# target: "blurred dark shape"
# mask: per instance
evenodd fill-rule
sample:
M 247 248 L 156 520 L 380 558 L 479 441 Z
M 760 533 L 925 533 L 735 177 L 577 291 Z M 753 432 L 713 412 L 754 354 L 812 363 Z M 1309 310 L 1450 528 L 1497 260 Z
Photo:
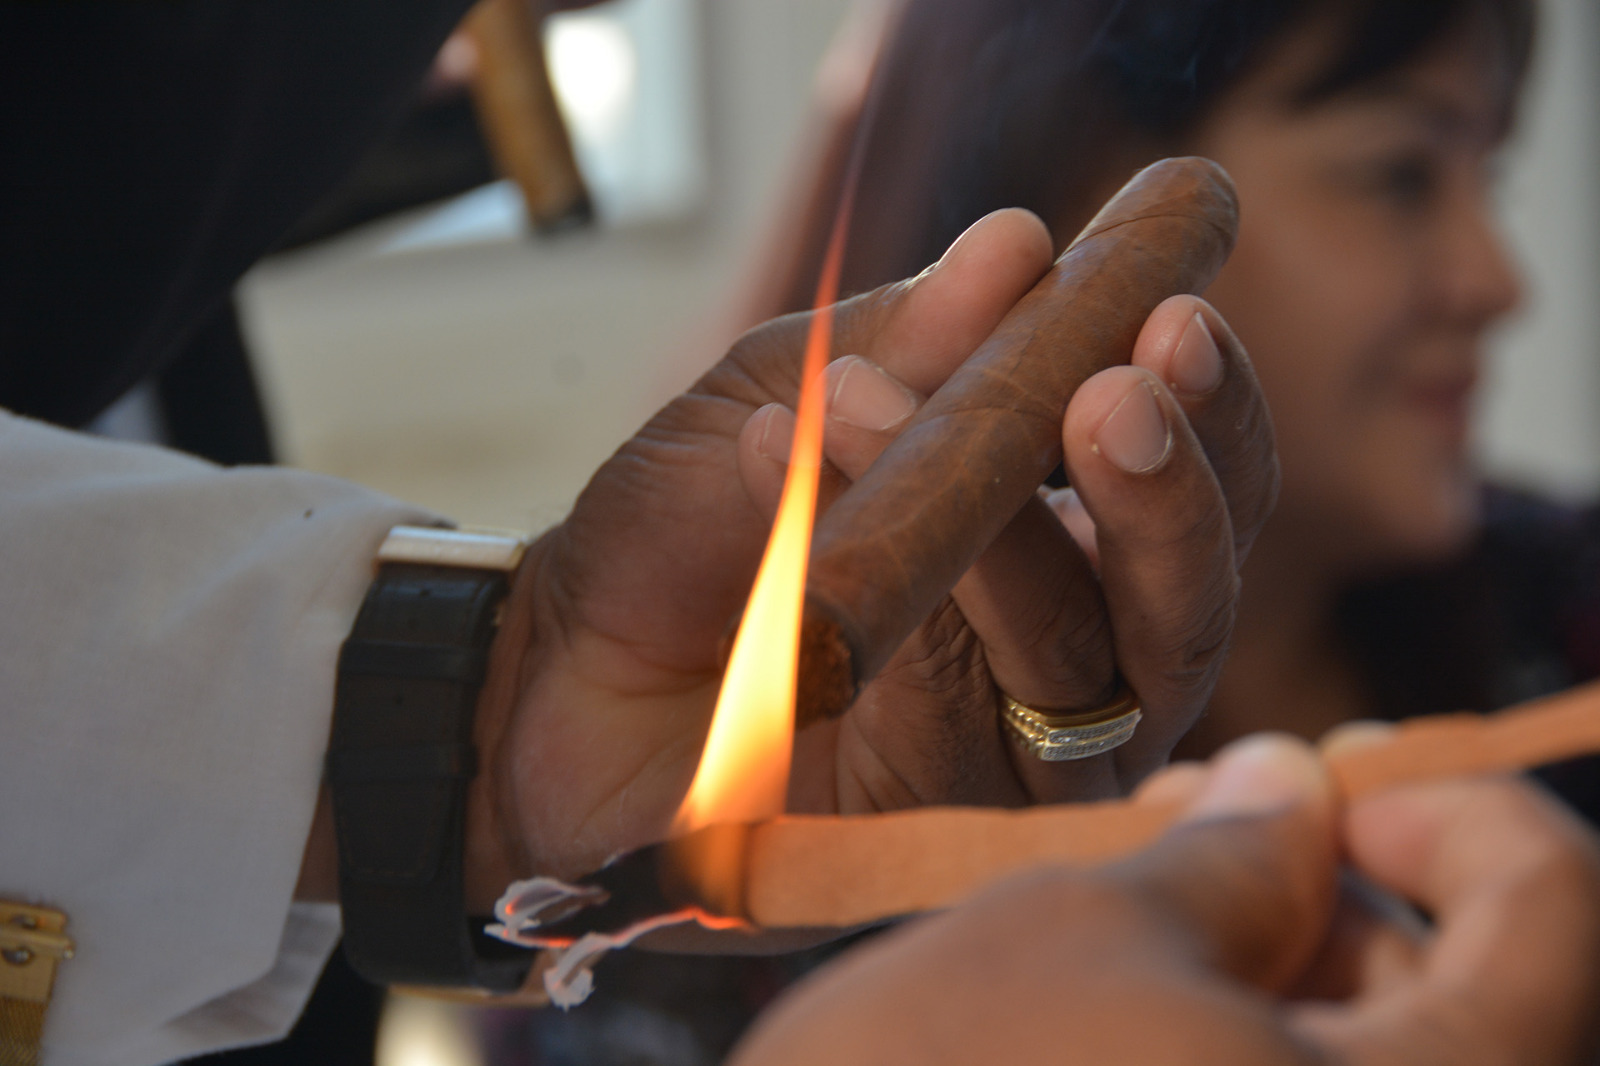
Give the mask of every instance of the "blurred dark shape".
M 190 1066 L 373 1066 L 376 1034 L 384 1000 L 384 990 L 365 982 L 346 964 L 342 950 L 334 951 L 310 1001 L 288 1037 L 283 1042 L 221 1052 L 186 1060 Z
M 351 174 L 292 227 L 276 250 L 288 250 L 331 237 L 393 213 L 448 198 L 495 180 L 497 175 L 477 120 L 472 100 L 463 87 L 444 91 L 421 91 L 398 126 L 363 157 Z
M 1600 675 L 1600 509 L 1571 507 L 1493 486 L 1484 492 L 1484 527 L 1474 550 L 1458 560 L 1373 581 L 1351 589 L 1340 601 L 1339 630 L 1371 679 L 1379 713 L 1389 720 L 1469 708 L 1497 708 L 1563 690 Z M 1588 791 L 1598 802 L 1574 804 L 1600 817 L 1600 781 L 1595 760 L 1588 760 Z
M 435 56 L 468 7 L 464 0 L 353 0 L 335 5 L 316 0 L 174 0 L 157 4 L 86 0 L 71 4 L 0 5 L 0 94 L 11 103 L 0 114 L 0 406 L 68 426 L 82 426 L 135 384 L 173 360 L 224 304 L 238 278 L 340 180 L 404 113 Z
M 473 1013 L 485 1062 L 497 1066 L 715 1066 L 723 1061 L 754 1018 L 794 981 L 873 932 L 809 950 L 775 957 L 672 955 L 629 949 L 606 956 L 597 969 L 595 991 L 587 1002 L 573 1010 L 481 1008 Z
M 155 392 L 170 446 L 223 465 L 267 464 L 275 460 L 266 414 L 251 366 L 233 298 L 193 335 L 186 347 L 155 376 Z

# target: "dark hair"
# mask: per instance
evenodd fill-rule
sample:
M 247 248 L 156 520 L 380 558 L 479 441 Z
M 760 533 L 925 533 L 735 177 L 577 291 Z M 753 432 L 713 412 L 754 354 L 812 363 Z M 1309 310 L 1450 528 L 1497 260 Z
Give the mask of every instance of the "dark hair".
M 1148 129 L 1170 134 L 1182 130 L 1245 70 L 1276 37 L 1310 17 L 1331 13 L 1344 39 L 1324 67 L 1307 80 L 1297 97 L 1301 104 L 1311 104 L 1381 76 L 1409 62 L 1476 11 L 1488 17 L 1512 69 L 1508 87 L 1519 84 L 1531 51 L 1533 12 L 1531 0 L 1364 0 L 1358 3 L 1323 0 L 1121 0 L 1108 16 L 1101 40 L 1092 43 L 1086 62 L 1104 67 L 1123 100 L 1129 118 Z
M 1112 180 L 1155 158 L 1181 150 L 1184 134 L 1286 34 L 1315 17 L 1328 16 L 1331 31 L 1344 35 L 1330 61 L 1307 81 L 1297 100 L 1306 106 L 1379 77 L 1411 61 L 1474 14 L 1486 15 L 1507 59 L 1506 122 L 1530 55 L 1535 0 L 909 0 L 897 32 L 879 65 L 865 113 L 868 139 L 844 281 L 847 290 L 858 291 L 917 272 L 975 219 L 1002 206 L 1026 206 L 1066 231 L 1085 221 Z

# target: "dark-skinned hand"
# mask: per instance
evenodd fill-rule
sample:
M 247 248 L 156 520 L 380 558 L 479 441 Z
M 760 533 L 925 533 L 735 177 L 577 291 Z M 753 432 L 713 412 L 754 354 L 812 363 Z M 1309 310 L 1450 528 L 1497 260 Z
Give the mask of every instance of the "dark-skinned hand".
M 801 733 L 791 785 L 793 807 L 851 814 L 926 803 L 1011 804 L 1116 793 L 1159 765 L 1208 699 L 1231 628 L 1240 559 L 1271 505 L 1277 477 L 1269 420 L 1247 360 L 1216 313 L 1189 297 L 1166 303 L 1151 316 L 1127 367 L 1111 369 L 1088 382 L 1073 401 L 1063 428 L 1068 470 L 1097 531 L 1098 573 L 1043 499 L 1020 514 L 883 677 L 842 718 Z M 477 739 L 484 762 L 469 805 L 469 896 L 482 907 L 514 876 L 587 873 L 615 853 L 662 837 L 695 769 L 721 677 L 721 650 L 752 583 L 775 497 L 780 406 L 793 404 L 809 315 L 795 315 L 753 330 L 689 391 L 662 410 L 597 472 L 568 519 L 534 544 L 516 580 L 480 710 Z M 893 435 L 896 423 L 849 427 L 842 413 L 871 409 L 876 365 L 920 396 L 935 391 L 1051 266 L 1051 242 L 1041 222 L 1024 211 L 1002 211 L 976 224 L 935 266 L 916 278 L 845 301 L 837 307 L 833 352 L 858 358 L 835 367 L 828 449 L 839 485 Z M 1041 707 L 1091 706 L 1108 691 L 1114 657 L 1145 701 L 1146 721 L 1125 751 L 1073 764 L 1045 765 L 1010 748 L 998 720 L 995 685 Z

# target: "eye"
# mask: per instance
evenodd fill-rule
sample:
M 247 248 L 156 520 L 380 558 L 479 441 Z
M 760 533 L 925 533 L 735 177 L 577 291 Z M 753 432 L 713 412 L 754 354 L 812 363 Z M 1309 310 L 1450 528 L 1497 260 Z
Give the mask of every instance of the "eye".
M 1379 161 L 1370 176 L 1372 190 L 1395 208 L 1406 213 L 1419 213 L 1427 209 L 1434 201 L 1442 184 L 1441 166 L 1429 155 L 1418 153 L 1410 153 Z

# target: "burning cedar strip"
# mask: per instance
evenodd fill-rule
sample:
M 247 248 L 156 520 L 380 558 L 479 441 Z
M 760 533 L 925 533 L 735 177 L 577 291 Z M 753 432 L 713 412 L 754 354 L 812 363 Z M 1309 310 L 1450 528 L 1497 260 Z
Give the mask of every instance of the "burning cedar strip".
M 785 818 L 753 827 L 748 845 L 745 910 L 752 923 L 766 927 L 845 927 L 893 916 L 949 907 L 1009 873 L 1052 863 L 1094 864 L 1136 852 L 1159 836 L 1179 813 L 1176 805 L 1118 802 L 1013 811 L 934 809 L 858 818 Z M 1486 773 L 1516 771 L 1600 751 L 1600 682 L 1492 715 L 1461 714 L 1408 720 L 1387 741 L 1334 753 L 1327 762 L 1343 798 L 1354 799 L 1403 784 Z
M 847 928 L 955 905 L 993 882 L 1020 871 L 1050 865 L 1092 865 L 1136 853 L 1163 833 L 1180 813 L 1177 804 L 1123 801 L 1023 809 L 929 808 L 862 816 L 786 816 L 751 824 L 720 824 L 631 853 L 581 882 L 592 898 L 553 917 L 536 935 L 570 939 L 588 932 L 614 932 L 667 915 L 696 913 L 768 929 Z M 1519 771 L 1584 755 L 1600 755 L 1600 686 L 1599 682 L 1491 715 L 1461 714 L 1409 720 L 1385 741 L 1334 753 L 1328 760 L 1338 790 L 1347 801 L 1407 783 L 1486 773 Z
M 797 725 L 840 714 L 1030 497 L 1062 458 L 1061 425 L 1070 396 L 1086 379 L 1104 368 L 1127 361 L 1147 315 L 1167 296 L 1203 291 L 1232 251 L 1239 211 L 1232 182 L 1220 166 L 1200 158 L 1165 159 L 1141 171 L 1106 205 L 1039 283 L 1006 317 L 996 331 L 928 402 L 864 476 L 820 519 L 813 545 L 799 683 Z

